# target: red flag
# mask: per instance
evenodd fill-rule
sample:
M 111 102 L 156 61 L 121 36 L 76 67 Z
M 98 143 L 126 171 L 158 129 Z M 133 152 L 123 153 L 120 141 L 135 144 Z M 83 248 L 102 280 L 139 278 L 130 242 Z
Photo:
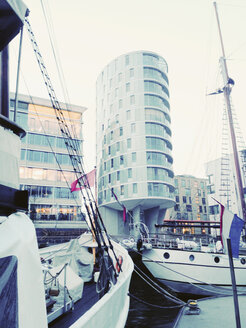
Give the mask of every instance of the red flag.
M 112 195 L 114 196 L 116 200 L 123 209 L 123 221 L 125 224 L 126 220 L 126 215 L 127 211 L 125 207 L 118 199 L 115 193 L 114 192 L 113 188 L 111 188 Z
M 126 220 L 126 209 L 124 205 L 123 212 L 123 221 L 125 224 Z
M 85 182 L 86 186 L 82 186 L 81 189 L 85 188 L 91 187 L 95 185 L 95 181 L 96 169 L 93 169 L 93 170 L 86 174 L 85 177 L 86 175 Z M 78 191 L 80 190 L 80 188 L 78 188 L 76 187 L 79 179 L 80 179 L 85 176 L 82 176 L 82 177 L 74 181 L 71 185 L 71 192 Z

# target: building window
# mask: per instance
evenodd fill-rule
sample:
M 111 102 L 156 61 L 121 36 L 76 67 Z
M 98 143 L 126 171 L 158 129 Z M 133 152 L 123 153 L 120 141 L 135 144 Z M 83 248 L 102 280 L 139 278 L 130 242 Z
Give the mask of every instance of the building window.
M 119 115 L 118 113 L 115 117 L 115 122 L 118 123 L 119 123 Z
M 164 151 L 167 149 L 165 148 L 171 147 L 166 141 L 161 138 L 150 137 L 146 137 L 146 148 L 148 149 L 152 149 Z
M 208 194 L 212 194 L 215 193 L 215 186 L 213 185 L 209 185 L 211 186 L 207 186 L 207 190 Z
M 210 214 L 214 214 L 212 215 L 217 214 L 219 213 L 219 205 L 212 205 L 214 206 L 209 206 L 209 207 Z
M 131 68 L 130 71 L 130 77 L 133 77 L 134 75 L 134 68 Z
M 111 168 L 115 167 L 114 166 L 114 159 L 111 159 Z
M 120 149 L 120 142 L 117 142 L 116 145 L 116 151 L 119 151 Z
M 110 135 L 111 140 L 113 140 L 113 130 L 112 132 L 111 130 Z
M 129 55 L 126 55 L 125 58 L 125 64 L 126 66 L 129 65 Z
M 205 205 L 206 205 L 206 199 L 204 198 L 202 198 L 202 204 Z
M 111 146 L 108 146 L 108 153 L 110 156 L 111 152 Z
M 210 186 L 212 184 L 214 184 L 214 176 L 213 175 L 209 175 L 208 178 Z
M 120 188 L 120 194 L 123 195 L 124 195 L 124 185 L 121 185 Z
M 185 192 L 186 196 L 190 196 L 191 194 L 191 190 L 189 188 L 185 188 Z
M 130 90 L 130 83 L 128 83 L 130 82 L 126 83 L 126 92 L 129 92 Z
M 134 183 L 133 186 L 133 193 L 137 193 L 137 183 Z
M 199 206 L 199 213 L 203 213 L 203 209 L 202 206 Z
M 177 203 L 174 207 L 175 212 L 176 211 L 180 211 L 180 205 L 178 204 Z
M 129 168 L 128 171 L 128 178 L 132 178 L 132 168 Z
M 111 174 L 109 174 L 108 177 L 108 182 L 111 183 Z
M 176 203 L 179 203 L 179 196 L 175 196 Z
M 126 114 L 127 120 L 130 120 L 131 116 L 131 111 L 129 110 L 127 110 Z
M 131 148 L 131 138 L 128 138 L 127 141 L 127 148 Z
M 136 162 L 136 152 L 133 152 L 132 155 L 132 162 Z
M 119 89 L 117 87 L 115 90 L 115 97 L 118 97 Z
M 119 99 L 119 108 L 121 109 L 123 105 L 123 100 L 121 99 Z
M 124 156 L 122 154 L 120 157 L 120 165 L 123 165 L 124 163 Z
M 148 180 L 165 180 L 168 175 L 167 171 L 166 170 L 162 168 L 152 167 L 148 167 L 147 170 L 147 176 Z
M 162 123 L 166 123 L 166 121 L 169 121 L 170 123 L 170 119 L 168 115 L 160 110 L 157 109 L 147 108 L 145 110 L 145 119 L 148 120 L 160 122 Z
M 117 171 L 117 181 L 121 180 L 120 179 L 120 171 Z
M 186 196 L 183 196 L 183 203 L 186 203 L 187 201 L 187 200 Z
M 122 79 L 122 73 L 119 73 L 118 76 L 118 81 L 119 83 Z
M 106 162 L 104 162 L 104 172 L 106 169 Z
M 123 127 L 120 127 L 119 134 L 121 137 L 123 134 Z
M 192 206 L 190 205 L 186 205 L 186 208 L 187 212 L 192 212 Z
M 186 182 L 183 178 L 181 181 L 181 185 L 182 187 L 186 187 Z
M 169 196 L 170 198 L 169 187 L 163 183 L 148 183 L 148 196 L 159 196 L 157 197 L 164 196 Z
M 133 104 L 135 104 L 135 95 L 131 95 L 130 98 L 130 102 L 131 106 Z
M 133 123 L 131 125 L 131 133 L 135 133 L 136 131 L 136 125 L 137 124 Z

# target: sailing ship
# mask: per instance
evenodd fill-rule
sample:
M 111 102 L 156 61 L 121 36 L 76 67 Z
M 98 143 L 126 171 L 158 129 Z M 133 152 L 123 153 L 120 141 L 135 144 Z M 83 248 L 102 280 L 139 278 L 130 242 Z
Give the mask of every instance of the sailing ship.
M 157 238 L 158 242 L 149 249 L 143 250 L 143 254 L 142 261 L 155 278 L 176 292 L 188 294 L 208 296 L 215 295 L 227 295 L 232 293 L 232 288 L 230 272 L 230 267 L 225 242 L 222 250 L 216 249 L 215 245 L 211 248 L 206 247 L 206 250 L 198 245 L 186 247 L 180 247 L 173 248 L 170 242 L 168 246 L 163 239 Z M 245 205 L 239 161 L 233 122 L 230 98 L 232 88 L 234 81 L 229 77 L 223 43 L 217 9 L 216 3 L 214 3 L 222 50 L 222 57 L 220 60 L 222 67 L 224 86 L 219 92 L 224 94 L 230 131 L 237 182 L 237 188 L 240 201 L 241 210 L 239 214 L 245 222 L 246 218 L 245 213 Z M 246 260 L 244 255 L 239 255 L 234 261 L 235 272 L 238 292 L 246 292 Z M 225 220 L 233 216 L 221 213 L 221 220 Z M 220 205 L 222 212 L 225 207 Z M 237 241 L 237 249 L 239 246 L 239 241 Z
M 28 10 L 22 1 L 3 0 L 0 5 L 2 15 L 0 21 L 1 39 L 0 43 L 1 67 L 0 137 L 1 135 L 0 152 L 0 235 L 1 242 L 0 255 L 0 327 L 45 327 L 49 326 L 70 327 L 124 327 L 127 318 L 129 307 L 129 297 L 128 293 L 133 267 L 133 262 L 125 249 L 111 239 L 106 230 L 95 202 L 91 200 L 85 205 L 88 209 L 89 231 L 80 237 L 68 243 L 52 246 L 39 250 L 34 225 L 27 215 L 28 209 L 28 192 L 24 190 L 19 190 L 19 165 L 21 140 L 25 135 L 25 131 L 9 118 L 8 63 L 8 44 L 22 29 Z M 77 168 L 76 174 L 83 177 L 79 180 L 80 189 L 87 193 L 88 185 L 82 170 Z M 70 157 L 76 161 L 76 153 L 70 153 Z M 69 131 L 65 129 L 68 145 L 69 143 Z M 55 101 L 54 92 L 52 100 Z

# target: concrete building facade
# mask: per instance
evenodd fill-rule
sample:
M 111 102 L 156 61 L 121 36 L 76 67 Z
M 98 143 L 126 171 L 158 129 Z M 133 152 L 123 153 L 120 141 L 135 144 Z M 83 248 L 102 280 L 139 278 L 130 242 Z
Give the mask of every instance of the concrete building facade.
M 151 231 L 155 228 L 153 224 L 163 220 L 166 209 L 175 205 L 174 192 L 172 147 L 171 136 L 171 120 L 169 100 L 169 92 L 168 69 L 166 61 L 157 54 L 147 51 L 135 51 L 121 56 L 110 62 L 103 70 L 97 79 L 96 90 L 97 124 L 97 167 L 98 203 L 106 221 L 108 232 L 115 234 L 129 234 L 129 231 L 141 222 L 145 223 Z M 127 210 L 127 225 L 123 219 L 123 205 Z

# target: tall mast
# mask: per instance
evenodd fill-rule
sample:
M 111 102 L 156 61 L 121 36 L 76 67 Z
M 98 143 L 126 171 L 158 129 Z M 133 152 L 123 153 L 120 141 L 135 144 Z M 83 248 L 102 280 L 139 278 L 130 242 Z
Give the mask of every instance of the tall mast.
M 214 2 L 215 11 L 218 27 L 221 46 L 222 52 L 222 56 L 220 60 L 222 67 L 224 86 L 223 91 L 226 104 L 227 111 L 230 130 L 231 138 L 233 153 L 236 175 L 239 199 L 240 199 L 241 209 L 239 215 L 243 217 L 243 218 L 246 223 L 246 207 L 244 199 L 244 195 L 240 167 L 235 134 L 233 122 L 232 112 L 231 108 L 230 95 L 234 82 L 229 78 L 227 65 L 226 60 L 225 53 L 222 36 L 216 2 Z

